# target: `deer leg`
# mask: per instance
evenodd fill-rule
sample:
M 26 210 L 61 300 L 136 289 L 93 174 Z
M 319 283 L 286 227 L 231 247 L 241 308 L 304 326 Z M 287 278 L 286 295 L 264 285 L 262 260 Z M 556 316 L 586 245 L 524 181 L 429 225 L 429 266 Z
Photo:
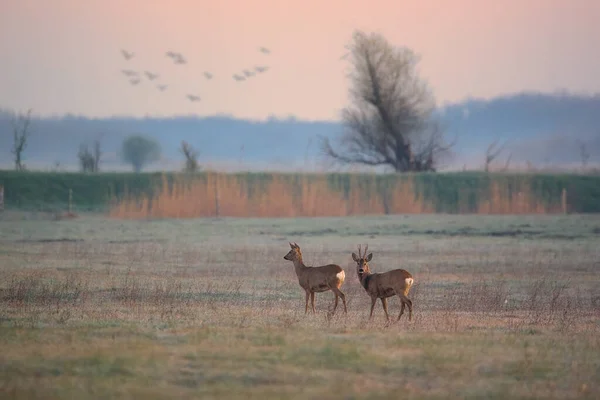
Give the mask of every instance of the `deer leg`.
M 409 313 L 409 321 L 413 320 L 412 319 L 412 302 L 407 296 L 402 293 L 398 295 L 400 298 L 403 304 L 402 305 L 402 311 L 404 308 L 404 304 L 405 302 L 408 307 Z M 403 313 L 399 314 L 402 315 L 402 314 Z
M 332 288 L 332 290 L 336 295 L 334 311 L 335 313 L 335 310 L 338 304 L 338 296 L 341 298 L 344 306 L 344 313 L 347 313 L 347 309 L 346 302 L 345 294 L 338 288 Z
M 339 289 L 337 289 L 339 297 L 341 297 L 344 307 L 344 313 L 348 314 L 347 313 L 346 298 L 344 293 Z
M 373 315 L 374 308 L 377 300 L 377 297 L 372 297 L 372 302 L 370 311 L 369 320 L 371 320 Z
M 333 311 L 332 310 L 332 315 L 335 314 L 336 308 L 337 310 L 338 302 L 338 295 L 334 290 L 334 298 L 335 296 Z
M 401 309 L 399 315 L 397 319 L 397 321 L 399 321 L 404 312 L 405 308 L 405 301 L 401 298 L 400 297 L 401 305 Z
M 305 314 L 309 313 L 308 312 L 308 308 L 309 296 L 310 296 L 309 291 L 306 291 L 305 304 Z
M 387 303 L 387 299 L 385 298 L 381 298 L 381 302 L 383 307 L 384 312 L 385 312 L 386 319 L 389 323 L 389 317 Z
M 315 293 L 313 292 L 311 292 L 311 302 L 313 314 L 316 313 L 315 304 Z

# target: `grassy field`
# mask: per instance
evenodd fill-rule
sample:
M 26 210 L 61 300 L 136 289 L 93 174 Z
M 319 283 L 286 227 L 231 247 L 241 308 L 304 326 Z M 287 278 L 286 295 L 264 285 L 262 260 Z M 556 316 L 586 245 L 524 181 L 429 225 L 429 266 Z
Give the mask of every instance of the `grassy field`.
M 57 222 L 45 213 L 6 212 L 0 216 L 0 392 L 2 399 L 95 398 L 327 398 L 512 399 L 547 398 L 600 398 L 600 216 L 488 216 L 428 215 L 298 219 L 251 219 L 117 220 L 94 214 Z M 414 302 L 414 320 L 386 325 L 379 301 L 372 322 L 367 321 L 370 301 L 357 280 L 351 254 L 359 243 L 367 243 L 374 256 L 371 266 L 376 272 L 402 267 L 413 273 L 416 283 L 409 296 Z M 317 294 L 317 314 L 304 315 L 304 298 L 290 262 L 282 259 L 289 249 L 288 240 L 300 244 L 307 264 L 339 263 L 348 273 L 344 289 L 350 312 L 330 315 L 333 293 Z M 399 313 L 399 300 L 393 297 L 389 307 L 393 318 Z

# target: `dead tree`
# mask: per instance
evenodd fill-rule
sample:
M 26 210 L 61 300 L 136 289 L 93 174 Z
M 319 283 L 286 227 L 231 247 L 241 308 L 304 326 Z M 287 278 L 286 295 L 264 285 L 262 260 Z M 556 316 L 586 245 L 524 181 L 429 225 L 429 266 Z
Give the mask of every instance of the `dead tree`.
M 402 47 L 395 47 L 379 34 L 355 31 L 351 44 L 347 46 L 349 59 L 351 63 L 350 84 L 350 93 L 351 104 L 342 111 L 342 122 L 344 130 L 336 147 L 327 139 L 322 139 L 322 149 L 326 157 L 337 163 L 348 164 L 361 164 L 373 166 L 389 166 L 397 172 L 414 171 L 434 171 L 441 155 L 449 150 L 451 145 L 445 143 L 441 129 L 434 121 L 435 99 L 427 84 L 419 78 L 416 72 L 418 57 L 409 49 Z
M 79 161 L 82 172 L 95 172 L 95 159 L 93 153 L 89 149 L 87 145 L 81 144 L 78 154 Z
M 14 163 L 16 171 L 22 171 L 26 169 L 26 167 L 23 163 L 23 153 L 27 146 L 30 134 L 31 114 L 32 110 L 30 108 L 25 114 L 19 113 L 18 115 L 14 115 L 12 119 L 13 137 L 13 145 L 11 152 L 14 156 Z
M 100 140 L 98 139 L 94 141 L 93 150 L 90 150 L 87 144 L 81 144 L 78 154 L 79 161 L 81 170 L 84 172 L 88 172 L 95 173 L 99 172 L 99 166 L 102 153 L 101 148 Z
M 184 170 L 187 172 L 195 172 L 199 169 L 198 160 L 197 162 L 198 153 L 190 144 L 185 141 L 182 141 L 180 151 L 184 155 L 185 159 L 185 165 Z
M 587 151 L 587 146 L 585 142 L 579 141 L 578 142 L 579 151 L 582 167 L 583 170 L 587 169 L 588 163 L 591 156 L 588 150 Z
M 99 173 L 99 166 L 102 154 L 101 148 L 101 144 L 99 139 L 98 139 L 94 141 L 93 150 L 93 155 L 94 165 L 93 172 Z
M 508 171 L 508 169 L 509 169 L 512 157 L 512 153 L 510 153 L 507 158 L 504 166 L 501 171 L 504 172 Z
M 500 146 L 497 139 L 487 147 L 485 155 L 485 159 L 484 170 L 486 173 L 489 172 L 490 164 L 505 150 L 506 142 Z M 507 160 L 505 167 L 507 170 L 510 163 L 511 155 L 510 155 Z

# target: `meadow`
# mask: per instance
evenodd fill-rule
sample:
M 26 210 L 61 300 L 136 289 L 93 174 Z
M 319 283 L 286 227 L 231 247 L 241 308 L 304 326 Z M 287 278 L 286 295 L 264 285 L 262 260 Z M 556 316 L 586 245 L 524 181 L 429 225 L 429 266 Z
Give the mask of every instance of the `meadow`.
M 80 214 L 77 218 L 57 220 L 49 213 L 8 210 L 0 215 L 0 389 L 3 399 L 68 398 L 320 398 L 519 399 L 542 398 L 568 399 L 600 397 L 600 215 L 456 215 L 434 214 L 301 218 L 251 218 L 117 219 L 98 214 Z M 370 300 L 358 282 L 351 254 L 359 244 L 367 244 L 374 255 L 371 267 L 375 272 L 403 267 L 412 273 L 416 282 L 409 296 L 414 302 L 414 320 L 387 324 L 378 301 L 373 321 L 368 321 Z M 346 270 L 345 290 L 349 312 L 332 314 L 333 293 L 316 294 L 317 314 L 304 315 L 304 297 L 291 263 L 282 258 L 289 249 L 288 240 L 300 244 L 307 265 L 338 263 Z M 399 311 L 399 300 L 390 299 L 390 312 L 394 320 Z

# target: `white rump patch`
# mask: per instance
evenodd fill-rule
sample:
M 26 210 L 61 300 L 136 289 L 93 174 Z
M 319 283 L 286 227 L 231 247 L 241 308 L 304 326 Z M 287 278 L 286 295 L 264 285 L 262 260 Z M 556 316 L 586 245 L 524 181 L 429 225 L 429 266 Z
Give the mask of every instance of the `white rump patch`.
M 405 281 L 408 286 L 412 286 L 413 282 L 414 282 L 413 279 L 414 278 L 409 278 L 411 277 L 407 278 L 406 277 Z
M 339 279 L 337 280 L 343 281 L 345 278 L 345 273 L 346 272 L 342 271 L 338 273 L 337 272 L 336 277 Z

